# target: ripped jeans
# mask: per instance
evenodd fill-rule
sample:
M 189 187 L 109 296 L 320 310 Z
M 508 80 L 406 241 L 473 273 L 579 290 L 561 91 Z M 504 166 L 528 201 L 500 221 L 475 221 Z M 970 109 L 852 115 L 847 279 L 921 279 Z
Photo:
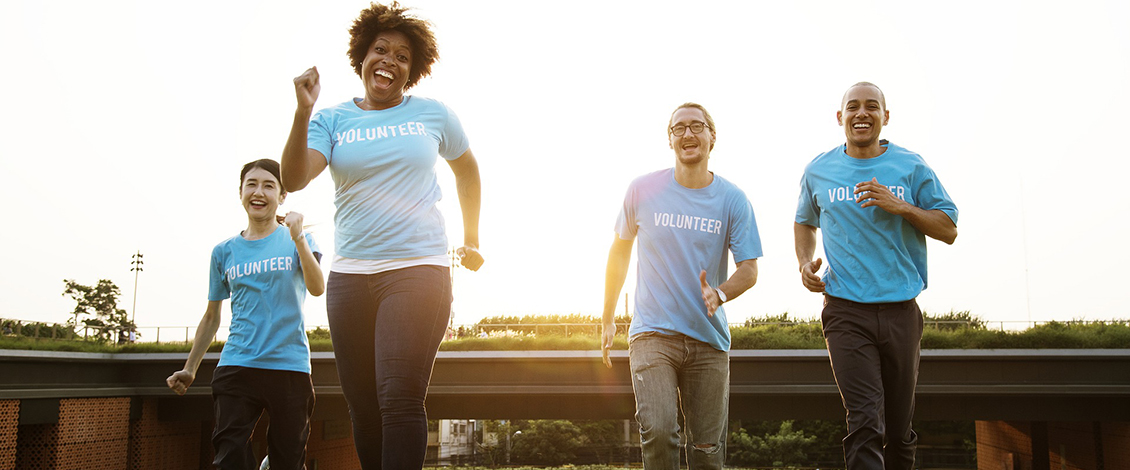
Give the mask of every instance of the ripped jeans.
M 725 446 L 728 415 L 729 381 L 729 360 L 727 352 L 718 350 L 707 344 L 682 335 L 667 335 L 649 332 L 638 335 L 630 340 L 629 353 L 636 407 L 636 418 L 640 425 L 641 444 L 644 467 L 649 470 L 677 470 L 680 466 L 679 447 L 680 439 L 679 414 L 681 409 L 685 426 L 688 463 L 690 470 L 710 470 L 722 468 L 726 454 Z

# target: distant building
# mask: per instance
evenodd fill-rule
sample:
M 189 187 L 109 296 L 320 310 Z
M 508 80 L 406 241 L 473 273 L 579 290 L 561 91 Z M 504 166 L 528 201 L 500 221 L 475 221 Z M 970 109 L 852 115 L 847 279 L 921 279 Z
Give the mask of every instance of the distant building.
M 474 462 L 476 453 L 475 430 L 477 424 L 475 420 L 438 420 L 429 423 L 428 447 L 426 459 L 430 463 L 434 463 L 438 465 L 462 465 Z

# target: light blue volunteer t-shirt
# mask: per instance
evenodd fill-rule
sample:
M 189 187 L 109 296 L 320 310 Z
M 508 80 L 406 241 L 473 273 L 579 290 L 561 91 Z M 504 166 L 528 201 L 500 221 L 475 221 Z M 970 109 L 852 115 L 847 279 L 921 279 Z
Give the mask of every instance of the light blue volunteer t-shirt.
M 434 170 L 437 155 L 452 161 L 468 150 L 469 144 L 458 118 L 448 107 L 436 100 L 415 96 L 406 96 L 398 106 L 383 110 L 362 110 L 353 100 L 318 111 L 311 119 L 308 131 L 308 147 L 325 155 L 335 186 L 335 254 L 349 258 L 368 260 L 402 259 L 444 254 L 448 250 L 444 221 L 436 205 L 442 196 Z
M 232 318 L 228 340 L 224 346 L 218 366 L 236 366 L 310 373 L 310 357 L 302 307 L 307 292 L 298 252 L 287 227 L 279 226 L 270 236 L 257 240 L 246 240 L 240 234 L 218 244 L 213 250 L 211 260 L 208 301 L 220 301 L 231 297 Z M 313 252 L 321 253 L 312 237 L 306 233 L 306 239 Z
M 924 210 L 942 210 L 956 225 L 958 218 L 958 210 L 934 172 L 919 155 L 893 144 L 885 143 L 886 151 L 877 157 L 859 160 L 846 154 L 846 146 L 842 145 L 815 158 L 806 168 L 803 176 L 795 222 L 821 228 L 824 251 L 827 261 L 823 279 L 827 295 L 863 303 L 901 302 L 915 298 L 927 287 L 927 249 L 924 235 L 902 217 L 893 215 L 878 207 L 861 208 L 854 195 L 855 185 L 876 178 L 878 182 L 888 187 L 896 197 Z
M 721 307 L 710 317 L 702 299 L 699 274 L 706 269 L 708 283 L 715 287 L 727 279 L 728 252 L 732 252 L 735 263 L 762 257 L 761 243 L 751 203 L 739 188 L 716 174 L 710 186 L 698 189 L 685 188 L 675 180 L 673 169 L 666 169 L 639 177 L 630 184 L 615 229 L 620 239 L 629 240 L 638 237 L 637 285 L 635 299 L 635 311 L 629 331 L 629 338 L 647 332 L 681 334 L 709 344 L 718 350 L 727 351 L 730 346 L 730 334 L 725 310 Z

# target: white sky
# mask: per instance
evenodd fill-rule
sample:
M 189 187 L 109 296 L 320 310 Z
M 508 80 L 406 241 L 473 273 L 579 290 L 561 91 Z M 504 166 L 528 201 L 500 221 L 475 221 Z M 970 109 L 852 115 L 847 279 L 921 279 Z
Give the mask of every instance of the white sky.
M 1130 125 L 1130 7 L 1124 1 L 1036 2 L 957 1 L 939 7 L 913 2 L 638 2 L 418 1 L 407 3 L 435 25 L 442 60 L 412 93 L 443 100 L 459 114 L 481 165 L 483 188 L 481 242 L 487 262 L 478 274 L 460 269 L 455 278 L 455 323 L 468 323 L 496 314 L 601 313 L 604 267 L 615 217 L 628 183 L 639 174 L 674 165 L 663 131 L 672 108 L 686 100 L 705 104 L 719 125 L 711 169 L 740 185 L 752 200 L 765 250 L 757 286 L 727 306 L 731 322 L 782 312 L 805 318 L 818 315 L 822 299 L 800 285 L 793 248 L 792 221 L 803 166 L 844 139 L 833 117 L 844 89 L 861 79 L 875 82 L 885 90 L 892 119 L 882 136 L 925 156 L 961 209 L 957 244 L 930 243 L 930 287 L 918 300 L 929 313 L 966 309 L 989 321 L 1128 318 L 1120 284 L 1130 256 L 1117 247 L 1127 228 L 1127 191 L 1119 179 L 1130 172 L 1124 137 Z M 196 326 L 206 304 L 207 268 L 211 248 L 247 225 L 237 194 L 239 168 L 248 160 L 280 157 L 296 103 L 291 78 L 315 64 L 323 76 L 319 109 L 361 95 L 362 88 L 347 59 L 348 26 L 368 1 L 43 2 L 19 0 L 0 3 L 0 87 L 5 96 L 0 120 L 4 266 L 0 273 L 0 318 L 64 322 L 75 303 L 61 294 L 65 277 L 87 284 L 110 278 L 123 290 L 121 306 L 130 310 L 135 289 L 129 258 L 139 249 L 146 260 L 137 293 L 137 322 L 142 326 Z M 327 172 L 281 208 L 303 212 L 325 252 L 332 252 L 332 183 Z M 452 174 L 443 162 L 438 166 L 451 242 L 463 240 Z M 307 299 L 308 326 L 326 324 L 324 297 Z M 624 291 L 634 290 L 634 267 Z

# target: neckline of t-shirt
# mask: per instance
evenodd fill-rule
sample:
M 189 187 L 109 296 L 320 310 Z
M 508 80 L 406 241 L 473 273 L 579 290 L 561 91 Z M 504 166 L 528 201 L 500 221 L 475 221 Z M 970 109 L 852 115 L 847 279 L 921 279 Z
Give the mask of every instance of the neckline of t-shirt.
M 359 102 L 364 100 L 364 98 L 354 97 L 351 102 L 356 110 L 364 112 L 376 112 L 391 111 L 397 109 L 406 105 L 409 101 L 412 96 L 410 95 L 403 95 L 401 102 L 396 105 L 389 108 L 382 109 L 378 110 L 368 110 L 364 109 L 359 106 Z
M 710 172 L 712 176 L 712 181 L 708 185 L 701 188 L 690 188 L 679 183 L 675 177 L 675 169 L 673 168 L 669 168 L 670 176 L 670 182 L 676 187 L 688 191 L 704 191 L 709 190 L 717 184 L 719 179 L 719 175 L 712 171 Z
M 856 158 L 851 156 L 846 153 L 846 144 L 842 144 L 838 147 L 840 158 L 854 165 L 867 166 L 885 160 L 887 156 L 891 154 L 896 147 L 892 144 L 888 140 L 884 146 L 887 149 L 881 154 L 871 158 Z
M 249 240 L 244 237 L 243 234 L 244 231 L 239 232 L 236 237 L 236 238 L 242 242 L 252 244 L 264 241 L 269 239 L 277 234 L 280 228 L 281 229 L 285 227 L 283 225 L 279 225 L 275 230 L 268 235 L 262 238 L 254 240 Z

